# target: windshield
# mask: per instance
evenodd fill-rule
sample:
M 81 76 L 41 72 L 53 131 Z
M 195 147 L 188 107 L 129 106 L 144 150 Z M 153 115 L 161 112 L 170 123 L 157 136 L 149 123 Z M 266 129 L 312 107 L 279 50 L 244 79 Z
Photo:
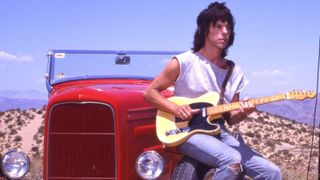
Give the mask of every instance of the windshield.
M 49 91 L 54 84 L 69 81 L 83 79 L 112 78 L 131 78 L 152 79 L 160 72 L 173 56 L 181 52 L 178 51 L 105 51 L 101 50 L 97 51 L 83 50 L 53 50 L 48 53 L 49 60 L 47 76 L 47 87 Z

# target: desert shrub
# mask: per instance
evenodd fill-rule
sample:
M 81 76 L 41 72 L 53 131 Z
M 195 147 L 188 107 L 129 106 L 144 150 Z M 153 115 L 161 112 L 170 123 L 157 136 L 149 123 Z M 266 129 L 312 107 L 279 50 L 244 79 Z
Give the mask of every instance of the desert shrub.
M 265 134 L 264 137 L 264 139 L 268 139 L 270 136 L 270 134 Z
M 17 130 L 15 129 L 11 129 L 10 133 L 8 134 L 12 135 L 17 134 Z
M 266 128 L 265 126 L 265 131 L 266 131 L 270 132 L 274 130 L 272 126 L 267 126 Z
M 7 126 L 8 129 L 12 129 L 14 125 L 11 124 Z
M 246 132 L 245 135 L 249 137 L 254 137 L 254 133 L 250 132 Z
M 282 131 L 283 130 L 279 129 L 275 131 L 278 133 L 282 133 Z
M 10 118 L 11 117 L 11 113 L 7 113 L 5 117 L 8 118 Z
M 34 152 L 37 152 L 39 149 L 39 147 L 35 146 L 34 146 L 30 149 Z
M 37 146 L 33 146 L 31 149 L 33 157 L 36 158 L 40 158 L 41 154 L 40 155 L 39 147 Z
M 44 126 L 43 125 L 38 128 L 38 133 L 42 134 L 43 136 L 44 132 Z
M 16 142 L 20 142 L 22 139 L 23 138 L 19 135 L 15 136 L 13 141 Z
M 291 123 L 283 125 L 289 129 L 293 129 L 293 124 Z
M 253 145 L 255 145 L 259 144 L 259 141 L 256 139 L 252 139 L 252 141 L 251 141 Z
M 303 137 L 300 137 L 299 140 L 299 142 L 301 142 L 305 140 Z
M 39 115 L 43 113 L 44 110 L 43 109 L 39 109 L 37 112 L 38 115 L 39 113 Z
M 5 138 L 6 133 L 1 131 L 0 132 L 0 138 Z
M 285 150 L 278 151 L 281 153 L 287 156 L 288 154 L 289 156 L 289 150 L 285 149 Z
M 270 147 L 272 149 L 276 148 L 275 147 L 275 143 L 269 140 L 266 141 L 266 146 Z
M 255 138 L 261 139 L 262 135 L 257 132 L 256 132 L 255 136 L 257 137 Z
M 39 136 L 39 133 L 38 133 L 34 135 L 33 138 L 36 142 L 36 144 L 38 144 L 42 143 L 42 138 L 39 138 L 40 134 Z
M 17 120 L 16 124 L 19 126 L 23 126 L 24 122 L 20 119 L 18 120 Z
M 13 120 L 14 119 L 10 116 L 11 117 L 7 118 L 4 120 L 5 124 L 7 124 Z
M 285 143 L 289 143 L 290 141 L 290 139 L 289 138 L 285 138 L 284 141 Z
M 263 121 L 265 119 L 263 117 L 259 116 L 258 119 L 259 121 Z

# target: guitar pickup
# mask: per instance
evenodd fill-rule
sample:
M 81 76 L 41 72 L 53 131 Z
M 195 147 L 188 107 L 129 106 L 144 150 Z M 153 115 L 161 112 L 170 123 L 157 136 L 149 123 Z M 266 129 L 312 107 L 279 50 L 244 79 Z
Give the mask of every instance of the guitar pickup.
M 165 135 L 168 136 L 177 134 L 185 132 L 189 132 L 190 130 L 190 128 L 188 127 L 184 127 L 186 128 L 180 128 L 169 130 L 166 131 Z

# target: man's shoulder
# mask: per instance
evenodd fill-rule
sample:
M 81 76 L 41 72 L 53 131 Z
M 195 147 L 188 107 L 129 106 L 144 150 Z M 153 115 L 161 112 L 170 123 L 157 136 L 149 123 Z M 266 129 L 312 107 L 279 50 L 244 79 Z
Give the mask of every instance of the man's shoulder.
M 189 62 L 199 57 L 191 50 L 187 50 L 189 51 L 182 52 L 182 53 L 175 56 L 180 62 Z
M 192 50 L 188 50 L 186 51 L 185 51 L 177 55 L 178 56 L 186 57 L 187 56 L 195 56 L 195 54 Z

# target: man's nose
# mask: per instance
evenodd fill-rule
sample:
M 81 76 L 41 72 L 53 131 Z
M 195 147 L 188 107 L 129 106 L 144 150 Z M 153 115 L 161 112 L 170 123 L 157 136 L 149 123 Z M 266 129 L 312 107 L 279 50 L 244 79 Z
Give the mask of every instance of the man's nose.
M 225 26 L 223 26 L 222 29 L 222 33 L 227 34 L 228 34 L 229 29 Z

